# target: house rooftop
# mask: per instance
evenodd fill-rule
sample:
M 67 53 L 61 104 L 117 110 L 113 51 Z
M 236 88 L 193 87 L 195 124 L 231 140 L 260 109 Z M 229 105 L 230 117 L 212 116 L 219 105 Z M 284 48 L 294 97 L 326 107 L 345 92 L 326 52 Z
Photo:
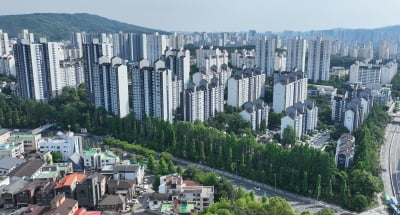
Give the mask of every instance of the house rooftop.
M 38 159 L 31 159 L 33 160 L 29 160 L 24 163 L 21 164 L 11 172 L 10 171 L 9 176 L 13 176 L 22 177 L 27 176 L 31 177 L 37 170 L 45 164 L 45 161 Z
M 2 192 L 4 193 L 8 193 L 15 194 L 19 192 L 26 184 L 28 184 L 29 183 L 21 179 L 19 180 L 18 180 L 14 182 L 13 182 L 6 186 L 2 188 Z
M 17 165 L 19 165 L 25 162 L 25 160 L 15 158 L 11 157 L 5 157 L 1 159 L 0 160 L 0 169 L 9 169 Z
M 78 182 L 78 183 L 82 182 L 85 178 L 86 176 L 83 174 L 77 173 L 73 173 L 69 175 L 68 175 L 60 180 L 60 181 L 54 188 L 54 189 L 58 189 L 62 187 L 69 186 L 70 186 L 74 183 Z
M 130 164 L 132 165 L 116 165 L 114 168 L 114 173 L 123 172 L 137 172 L 139 170 L 140 166 L 141 165 Z
M 64 202 L 61 203 L 58 207 L 53 209 L 46 213 L 44 214 L 47 215 L 66 215 L 70 214 L 71 211 L 74 206 L 77 205 L 77 201 L 73 199 L 65 198 Z M 54 201 L 57 197 L 56 195 L 55 199 L 51 200 Z
M 120 195 L 109 195 L 105 197 L 99 204 L 101 206 L 117 205 L 121 203 L 124 203 L 125 201 L 125 197 Z

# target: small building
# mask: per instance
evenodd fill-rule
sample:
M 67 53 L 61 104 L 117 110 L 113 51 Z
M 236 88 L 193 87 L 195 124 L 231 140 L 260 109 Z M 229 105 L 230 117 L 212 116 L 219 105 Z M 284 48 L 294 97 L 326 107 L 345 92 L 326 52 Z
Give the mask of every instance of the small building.
M 60 133 L 58 133 L 56 137 L 50 138 L 45 138 L 40 141 L 39 142 L 40 152 L 49 151 L 53 152 L 57 151 L 61 153 L 62 155 L 62 161 L 66 161 L 75 153 L 81 154 L 83 150 L 82 149 L 82 138 L 79 136 L 74 136 L 74 132 L 68 132 L 64 135 L 61 131 Z
M 159 193 L 167 193 L 171 195 L 173 200 L 178 200 L 181 202 L 194 202 L 195 206 L 194 208 L 195 212 L 205 211 L 209 207 L 214 204 L 214 186 L 201 186 L 198 182 L 187 180 L 183 180 L 183 178 L 177 174 L 173 174 L 160 177 Z
M 37 152 L 39 148 L 38 143 L 41 138 L 41 134 L 23 133 L 12 133 L 9 141 L 17 143 L 22 143 L 24 147 L 24 150 L 26 153 Z
M 76 199 L 76 192 L 75 194 L 77 183 L 82 183 L 86 177 L 84 174 L 77 173 L 73 173 L 69 175 L 68 175 L 60 180 L 60 182 L 53 188 L 55 189 L 57 194 L 64 193 L 65 197 L 73 199 Z
M 88 176 L 81 182 L 76 184 L 76 190 L 77 198 L 79 206 L 94 209 L 92 208 L 98 207 L 97 206 L 102 198 L 101 191 L 101 186 L 98 175 L 93 174 Z
M 46 206 L 50 205 L 50 202 L 55 198 L 56 194 L 54 187 L 56 186 L 56 182 L 44 182 L 46 183 L 41 183 L 39 187 L 37 189 L 35 195 L 36 200 L 36 204 L 44 205 Z
M 0 144 L 0 158 L 9 157 L 23 158 L 24 151 L 24 147 L 22 143 L 9 142 L 5 142 Z
M 108 194 L 117 195 L 121 195 L 125 197 L 127 201 L 128 200 L 131 200 L 135 194 L 135 182 L 132 180 L 116 180 L 112 179 L 108 181 L 107 186 L 107 192 Z
M 35 204 L 36 202 L 36 191 L 40 189 L 40 188 L 48 183 L 49 182 L 41 181 L 33 181 L 31 182 L 30 182 L 20 189 L 18 193 L 16 194 L 17 206 L 20 207 L 28 206 L 30 204 Z
M 355 137 L 350 134 L 351 133 L 345 133 L 340 136 L 340 137 L 337 142 L 336 152 L 335 157 L 335 162 L 338 168 L 342 170 L 348 168 L 352 163 L 354 158 L 355 146 Z
M 11 132 L 7 129 L 0 129 L 0 143 L 4 143 L 4 142 L 8 141 L 8 140 L 10 137 Z
M 25 162 L 25 160 L 11 157 L 5 157 L 1 159 L 0 160 L 0 176 L 4 176 L 7 175 L 19 165 Z
M 130 164 L 128 165 L 115 165 L 113 171 L 113 179 L 118 180 L 131 180 L 135 181 L 136 184 L 141 184 L 143 183 L 144 171 L 144 166 L 139 164 Z
M 98 208 L 99 210 L 108 211 L 121 211 L 125 209 L 126 207 L 126 200 L 124 196 L 120 195 L 108 195 L 100 202 Z
M 24 180 L 29 181 L 33 180 L 36 176 L 40 174 L 40 172 L 41 168 L 45 165 L 45 161 L 44 161 L 40 159 L 33 159 L 25 162 L 16 167 L 16 168 L 9 173 L 11 180 L 12 181 L 18 178 L 20 178 Z
M 73 215 L 78 209 L 78 203 L 76 200 L 68 198 L 66 198 L 64 194 L 58 194 L 51 202 L 51 206 L 50 211 L 49 211 L 43 214 L 46 215 Z
M 85 170 L 90 171 L 101 170 L 104 166 L 109 165 L 115 165 L 119 163 L 120 162 L 120 158 L 112 152 L 107 150 L 103 153 L 100 148 L 92 148 L 91 150 L 87 150 L 83 152 L 84 164 Z
M 16 197 L 17 193 L 29 182 L 27 182 L 21 179 L 19 179 L 17 180 L 10 183 L 10 184 L 0 188 L 1 194 L 0 200 L 3 205 L 4 208 L 15 208 L 17 205 L 17 201 Z

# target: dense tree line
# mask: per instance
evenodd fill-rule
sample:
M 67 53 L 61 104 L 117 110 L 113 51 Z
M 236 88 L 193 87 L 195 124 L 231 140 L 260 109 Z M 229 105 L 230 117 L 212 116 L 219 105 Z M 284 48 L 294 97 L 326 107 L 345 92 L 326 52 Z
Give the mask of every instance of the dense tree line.
M 84 86 L 76 89 L 66 88 L 62 95 L 47 103 L 15 98 L 8 98 L 0 93 L 0 123 L 1 127 L 20 128 L 32 128 L 47 122 L 54 122 L 65 129 L 67 125 L 72 125 L 72 130 L 77 130 L 83 126 L 93 133 L 112 135 L 115 139 L 107 138 L 105 143 L 115 147 L 145 155 L 149 157 L 155 155 L 154 151 L 171 153 L 172 155 L 234 173 L 255 180 L 272 185 L 288 190 L 315 198 L 342 203 L 346 207 L 359 211 L 370 205 L 373 200 L 373 194 L 382 189 L 382 183 L 379 179 L 379 148 L 384 138 L 384 129 L 389 119 L 384 107 L 376 105 L 360 130 L 355 134 L 357 139 L 355 162 L 353 167 L 346 171 L 340 171 L 336 168 L 333 155 L 307 146 L 296 145 L 289 149 L 285 149 L 275 144 L 258 144 L 251 135 L 240 139 L 233 134 L 222 131 L 199 122 L 194 124 L 177 120 L 174 124 L 155 118 L 147 118 L 143 121 L 136 121 L 132 113 L 121 119 L 115 116 L 109 116 L 102 107 L 95 109 L 87 100 Z
M 391 90 L 392 96 L 393 97 L 400 97 L 400 72 L 397 72 L 395 76 L 393 78 L 391 82 L 392 86 Z

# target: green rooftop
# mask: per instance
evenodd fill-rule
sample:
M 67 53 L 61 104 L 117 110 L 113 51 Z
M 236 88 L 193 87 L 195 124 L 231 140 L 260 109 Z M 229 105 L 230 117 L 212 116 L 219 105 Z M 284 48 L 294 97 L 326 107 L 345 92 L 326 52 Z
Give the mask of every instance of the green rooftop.
M 42 172 L 34 179 L 47 179 L 52 178 L 59 172 L 55 171 L 44 171 L 46 172 Z
M 194 211 L 195 205 L 195 203 L 188 203 L 186 204 L 181 204 L 180 207 L 180 211 L 178 212 L 183 213 L 190 213 L 193 209 Z
M 90 150 L 85 150 L 84 155 L 90 157 L 96 154 L 97 154 L 97 152 Z
M 14 138 L 31 138 L 36 136 L 40 134 L 12 134 L 11 137 Z
M 177 213 L 190 213 L 195 207 L 195 203 L 193 202 L 189 202 L 191 203 L 184 204 L 180 204 L 179 208 L 179 212 Z M 171 212 L 174 208 L 174 203 L 163 203 L 161 208 L 161 212 L 164 213 Z
M 164 203 L 163 205 L 162 203 L 161 211 L 162 213 L 171 212 L 172 209 L 173 211 L 174 205 L 173 203 Z

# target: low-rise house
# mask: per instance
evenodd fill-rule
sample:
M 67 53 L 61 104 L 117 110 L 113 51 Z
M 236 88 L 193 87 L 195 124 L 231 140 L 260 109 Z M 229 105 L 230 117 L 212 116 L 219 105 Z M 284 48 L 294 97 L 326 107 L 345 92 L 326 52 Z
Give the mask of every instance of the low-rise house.
M 117 195 L 123 195 L 128 200 L 132 200 L 135 193 L 135 182 L 131 180 L 116 180 L 112 179 L 107 182 L 107 188 L 108 194 Z
M 105 152 L 102 152 L 100 148 L 92 148 L 94 149 L 84 151 L 83 157 L 84 159 L 84 164 L 85 170 L 90 171 L 101 170 L 104 166 L 109 165 L 114 165 L 118 164 L 120 161 L 120 157 L 116 155 L 110 151 L 106 150 Z
M 25 162 L 25 160 L 11 157 L 5 157 L 1 159 L 0 160 L 0 176 L 4 176 L 7 175 L 19 165 Z
M 56 194 L 54 187 L 56 186 L 56 182 L 44 182 L 46 183 L 41 183 L 37 190 L 36 191 L 35 196 L 36 200 L 36 204 L 41 205 L 50 205 L 51 200 L 55 198 Z
M 160 212 L 164 214 L 171 214 L 188 215 L 195 214 L 196 212 L 196 203 L 194 202 L 185 201 L 177 200 L 172 201 L 174 202 L 170 202 L 164 203 L 162 204 Z
M 33 159 L 25 162 L 16 167 L 16 168 L 9 173 L 9 175 L 12 181 L 17 178 L 19 178 L 29 181 L 33 180 L 36 176 L 40 174 L 40 172 L 41 168 L 45 165 L 45 161 L 44 161 L 40 159 Z
M 169 202 L 172 201 L 172 197 L 170 194 L 166 193 L 152 193 L 149 197 L 149 209 L 150 209 L 154 211 L 160 211 L 163 203 Z
M 46 215 L 73 215 L 78 209 L 78 203 L 76 200 L 68 198 L 66 198 L 64 194 L 58 194 L 51 202 L 51 206 L 50 211 L 49 211 L 43 214 Z
M 126 207 L 126 200 L 124 196 L 120 195 L 108 195 L 100 202 L 98 208 L 99 210 L 108 211 L 123 211 Z
M 335 157 L 335 162 L 338 168 L 342 170 L 348 168 L 352 163 L 354 158 L 355 148 L 355 137 L 353 136 L 349 133 L 345 133 L 340 136 L 340 137 L 337 142 L 336 152 Z
M 75 192 L 77 184 L 83 182 L 86 177 L 85 175 L 78 173 L 73 173 L 69 175 L 68 175 L 60 180 L 60 181 L 54 188 L 57 194 L 63 193 L 67 198 L 76 199 L 76 194 Z
M 16 195 L 20 190 L 22 188 L 27 184 L 29 183 L 21 179 L 19 179 L 15 181 L 10 183 L 10 184 L 0 188 L 1 192 L 1 202 L 4 208 L 14 208 L 17 206 L 17 202 Z
M 33 181 L 31 182 L 30 182 L 20 189 L 18 193 L 16 194 L 17 206 L 20 207 L 27 206 L 30 204 L 36 204 L 36 192 L 43 186 L 49 182 L 37 181 Z
M 8 140 L 10 137 L 11 132 L 9 130 L 5 129 L 0 129 L 0 143 L 2 143 L 8 141 Z
M 144 166 L 139 164 L 131 164 L 127 165 L 115 165 L 114 169 L 113 170 L 113 179 L 118 180 L 131 180 L 135 181 L 136 184 L 141 184 L 143 183 L 144 171 Z
M 33 180 L 43 180 L 55 182 L 58 178 L 61 178 L 67 175 L 68 174 L 73 172 L 72 164 L 70 163 L 56 163 L 52 164 L 47 164 L 42 167 L 39 174 L 35 177 L 34 176 Z
M 21 143 L 9 142 L 5 142 L 0 144 L 0 158 L 8 157 L 23 158 L 24 150 L 23 144 Z
M 196 212 L 204 211 L 214 203 L 214 186 L 201 186 L 198 182 L 186 180 L 183 180 L 183 178 L 177 174 L 168 175 L 160 177 L 159 193 L 167 193 L 171 195 L 173 200 L 178 200 L 184 202 L 195 202 L 195 208 L 194 208 Z

